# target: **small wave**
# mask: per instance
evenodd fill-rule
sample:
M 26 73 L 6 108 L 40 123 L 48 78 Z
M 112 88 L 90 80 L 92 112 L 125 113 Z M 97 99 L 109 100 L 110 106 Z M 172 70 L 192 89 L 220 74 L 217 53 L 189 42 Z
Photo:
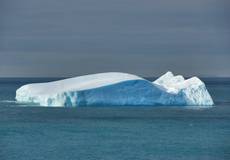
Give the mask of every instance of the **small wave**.
M 184 106 L 184 109 L 188 109 L 197 110 L 207 109 L 215 107 L 215 105 L 211 106 Z
M 1 100 L 0 102 L 5 103 L 17 103 L 17 101 L 13 100 Z
M 14 106 L 23 107 L 33 107 L 36 106 L 34 107 L 38 106 L 40 107 L 40 105 L 39 104 L 31 103 L 27 103 L 19 102 L 15 100 L 0 100 L 0 105 L 1 103 L 6 105 L 7 106 L 12 106 L 16 107 Z
M 217 101 L 216 100 L 215 105 L 230 105 L 230 101 Z

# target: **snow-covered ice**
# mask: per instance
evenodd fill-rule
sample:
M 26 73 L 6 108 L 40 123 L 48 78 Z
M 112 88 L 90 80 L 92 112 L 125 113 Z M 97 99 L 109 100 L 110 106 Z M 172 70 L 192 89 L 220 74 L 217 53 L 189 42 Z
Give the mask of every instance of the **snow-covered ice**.
M 103 73 L 88 75 L 72 78 L 52 82 L 28 84 L 21 87 L 16 91 L 16 99 L 18 102 L 29 103 L 35 103 L 44 106 L 119 106 L 148 106 L 167 105 L 165 106 L 178 105 L 182 106 L 191 105 L 205 106 L 213 105 L 213 101 L 204 84 L 199 78 L 195 77 L 185 80 L 182 75 L 174 76 L 172 72 L 168 72 L 153 82 L 151 82 L 145 79 L 135 75 L 125 73 L 113 72 L 109 72 L 107 73 Z

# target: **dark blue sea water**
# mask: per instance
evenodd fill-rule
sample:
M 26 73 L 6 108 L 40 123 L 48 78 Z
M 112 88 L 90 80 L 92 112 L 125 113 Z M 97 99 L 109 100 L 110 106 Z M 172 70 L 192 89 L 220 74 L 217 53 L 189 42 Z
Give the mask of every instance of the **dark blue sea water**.
M 200 109 L 175 107 L 94 107 L 72 108 L 53 108 L 23 105 L 15 103 L 14 99 L 16 89 L 26 83 L 47 81 L 50 79 L 22 79 L 0 79 L 0 160 L 100 160 L 184 160 L 230 160 L 230 79 L 205 79 L 208 88 L 216 104 L 213 108 Z

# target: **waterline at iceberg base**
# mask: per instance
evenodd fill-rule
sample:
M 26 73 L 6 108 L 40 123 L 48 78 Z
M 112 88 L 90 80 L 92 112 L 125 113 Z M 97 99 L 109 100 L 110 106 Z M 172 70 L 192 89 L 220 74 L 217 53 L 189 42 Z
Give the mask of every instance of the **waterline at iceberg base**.
M 185 80 L 183 76 L 179 75 L 175 76 L 170 71 L 163 75 L 153 82 L 147 80 L 141 77 L 127 73 L 113 72 L 109 72 L 107 73 L 101 73 L 82 76 L 52 82 L 28 84 L 21 87 L 16 91 L 16 101 L 24 103 L 35 103 L 44 106 L 95 106 L 167 106 L 172 106 L 176 105 L 183 106 L 211 106 L 214 104 L 212 99 L 203 82 L 199 78 L 195 77 Z

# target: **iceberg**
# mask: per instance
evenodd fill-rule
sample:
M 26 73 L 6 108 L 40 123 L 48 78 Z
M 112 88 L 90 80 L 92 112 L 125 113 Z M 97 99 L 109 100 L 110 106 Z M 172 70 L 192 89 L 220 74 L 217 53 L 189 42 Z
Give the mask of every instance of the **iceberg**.
M 80 106 L 163 106 L 211 106 L 214 104 L 212 99 L 203 82 L 199 78 L 195 77 L 185 80 L 183 76 L 180 75 L 174 76 L 172 72 L 168 72 L 152 82 L 136 75 L 126 73 L 114 72 L 109 72 L 107 73 L 101 73 L 82 76 L 52 82 L 28 84 L 21 87 L 16 91 L 16 101 L 24 103 L 35 103 L 44 106 L 65 106 L 67 107 Z

